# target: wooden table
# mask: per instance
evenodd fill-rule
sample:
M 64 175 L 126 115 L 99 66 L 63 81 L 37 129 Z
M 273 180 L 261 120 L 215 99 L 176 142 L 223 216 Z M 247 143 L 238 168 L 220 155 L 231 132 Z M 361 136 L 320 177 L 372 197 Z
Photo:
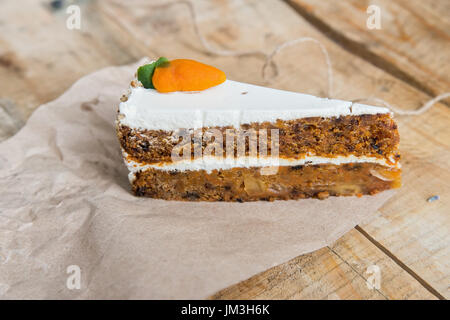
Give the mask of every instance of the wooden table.
M 444 299 L 450 296 L 450 114 L 449 98 L 421 116 L 397 116 L 400 130 L 404 186 L 378 213 L 370 223 L 359 225 L 331 246 L 293 259 L 215 294 L 213 299 Z M 200 30 L 212 46 L 222 49 L 260 49 L 268 52 L 284 41 L 303 36 L 314 37 L 329 50 L 334 72 L 334 98 L 348 99 L 375 96 L 405 109 L 415 109 L 433 96 L 450 90 L 450 2 L 446 0 L 425 1 L 415 0 L 358 0 L 288 0 L 195 0 Z M 180 57 L 197 59 L 226 70 L 230 79 L 263 85 L 260 71 L 264 60 L 259 56 L 221 57 L 210 54 L 203 49 L 196 35 L 186 6 L 180 4 L 162 8 L 153 8 L 147 4 L 168 3 L 168 1 L 127 1 L 127 7 L 105 0 L 71 1 L 81 7 L 81 30 L 69 30 L 66 26 L 67 14 L 64 8 L 71 3 L 49 5 L 49 1 L 24 0 L 14 1 L 0 0 L 0 139 L 6 139 L 17 131 L 36 107 L 57 97 L 80 77 L 105 66 L 131 63 L 144 56 L 156 57 L 163 55 L 172 58 Z M 284 50 L 276 59 L 282 71 L 270 86 L 326 97 L 326 69 L 320 50 L 311 43 Z M 366 25 L 368 4 L 377 4 L 381 10 L 381 29 L 369 30 Z M 367 271 L 370 265 L 377 265 L 382 273 L 380 289 L 369 289 L 365 281 L 371 276 Z M 439 194 L 440 200 L 427 202 L 428 197 Z

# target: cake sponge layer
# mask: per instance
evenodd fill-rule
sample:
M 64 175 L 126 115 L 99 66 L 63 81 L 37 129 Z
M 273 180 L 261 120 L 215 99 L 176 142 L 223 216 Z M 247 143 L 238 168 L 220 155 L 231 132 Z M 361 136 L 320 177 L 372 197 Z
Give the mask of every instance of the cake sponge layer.
M 345 116 L 328 118 L 320 117 L 303 118 L 295 120 L 245 124 L 240 126 L 240 132 L 231 127 L 202 128 L 201 150 L 203 155 L 206 150 L 214 150 L 213 146 L 219 144 L 224 153 L 220 156 L 230 156 L 227 152 L 227 140 L 233 141 L 231 156 L 237 157 L 237 134 L 253 130 L 256 134 L 255 138 L 259 141 L 260 131 L 267 135 L 267 154 L 272 156 L 272 130 L 277 130 L 277 155 L 283 158 L 298 159 L 303 158 L 307 155 L 326 157 L 347 156 L 347 155 L 373 157 L 386 160 L 391 163 L 397 163 L 400 158 L 398 151 L 399 137 L 397 126 L 390 114 L 377 114 L 373 115 Z M 194 129 L 181 129 L 176 131 L 148 130 L 133 129 L 119 124 L 117 128 L 118 136 L 123 149 L 131 160 L 142 163 L 169 163 L 173 161 L 172 152 L 175 147 L 183 149 L 186 143 L 191 154 L 188 158 L 194 158 L 196 149 L 194 137 Z M 221 134 L 221 141 L 205 138 L 212 128 Z M 245 142 L 245 153 L 238 156 L 250 156 L 250 137 Z M 187 136 L 191 138 L 184 140 L 179 140 L 179 136 Z
M 400 169 L 387 167 L 372 163 L 353 163 L 340 165 L 327 164 L 315 165 L 285 166 L 279 167 L 275 174 L 264 175 L 260 168 L 234 168 L 226 170 L 214 170 L 208 173 L 204 170 L 190 171 L 162 171 L 151 168 L 137 172 L 132 184 L 133 191 L 136 195 L 169 200 L 192 201 L 233 201 L 282 200 L 310 198 L 316 198 L 323 199 L 329 196 L 354 196 L 371 195 L 388 189 L 400 187 Z

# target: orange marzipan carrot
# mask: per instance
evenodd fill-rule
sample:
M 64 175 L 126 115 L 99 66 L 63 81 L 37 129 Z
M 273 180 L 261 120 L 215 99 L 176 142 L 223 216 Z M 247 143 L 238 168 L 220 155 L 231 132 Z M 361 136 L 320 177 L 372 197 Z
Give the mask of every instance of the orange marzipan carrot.
M 226 76 L 224 72 L 214 67 L 193 60 L 185 59 L 177 59 L 171 61 L 167 64 L 156 68 L 152 78 L 153 84 L 157 91 L 164 93 L 178 91 L 201 91 L 220 84 L 226 80 Z

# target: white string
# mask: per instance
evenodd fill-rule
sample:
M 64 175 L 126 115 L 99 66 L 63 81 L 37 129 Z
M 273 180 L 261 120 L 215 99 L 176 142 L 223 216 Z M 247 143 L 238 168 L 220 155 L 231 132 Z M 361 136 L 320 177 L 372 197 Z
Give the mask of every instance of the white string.
M 208 53 L 220 56 L 229 56 L 236 57 L 252 55 L 259 55 L 265 57 L 265 62 L 262 68 L 262 77 L 266 82 L 270 82 L 274 78 L 268 79 L 267 68 L 272 65 L 276 77 L 279 73 L 279 69 L 277 65 L 274 61 L 275 56 L 286 48 L 294 46 L 301 43 L 311 42 L 319 46 L 325 59 L 327 68 L 328 88 L 328 97 L 333 97 L 333 72 L 331 60 L 328 52 L 326 48 L 319 40 L 309 37 L 302 37 L 292 40 L 287 41 L 279 45 L 269 54 L 259 50 L 238 51 L 217 49 L 211 46 L 202 34 L 198 25 L 197 16 L 195 9 L 191 1 L 185 0 L 180 0 L 167 3 L 154 5 L 143 1 L 141 5 L 147 5 L 153 8 L 166 8 L 174 5 L 181 4 L 185 5 L 189 10 L 195 33 L 199 39 L 202 46 Z M 419 108 L 415 110 L 403 110 L 396 107 L 381 99 L 374 97 L 363 98 L 352 100 L 352 102 L 356 102 L 373 101 L 381 104 L 393 111 L 399 115 L 418 115 L 422 114 L 428 110 L 438 102 L 446 98 L 450 97 L 450 91 L 439 95 L 429 100 Z M 123 6 L 122 2 L 112 1 L 118 5 Z M 121 23 L 119 18 L 119 23 Z
M 352 100 L 352 102 L 368 102 L 373 101 L 379 103 L 393 111 L 397 114 L 400 115 L 420 115 L 427 111 L 428 110 L 436 103 L 446 98 L 450 98 L 450 92 L 448 92 L 439 95 L 431 99 L 424 104 L 419 108 L 415 110 L 404 110 L 400 109 L 397 107 L 390 104 L 384 100 L 375 97 L 363 98 Z
M 196 12 L 194 6 L 190 1 L 184 0 L 179 0 L 181 1 L 176 1 L 163 4 L 154 5 L 150 4 L 151 8 L 165 8 L 170 7 L 174 5 L 181 4 L 186 5 L 189 10 L 192 20 L 195 32 L 205 50 L 209 53 L 214 54 L 220 56 L 236 56 L 253 55 L 257 55 L 262 53 L 257 50 L 241 51 L 237 51 L 225 50 L 214 48 L 210 45 L 202 34 L 198 25 Z M 146 1 L 144 4 L 150 5 Z
M 266 56 L 266 60 L 262 68 L 262 73 L 263 77 L 267 82 L 266 70 L 269 65 L 273 63 L 273 58 L 280 52 L 284 49 L 304 42 L 312 42 L 318 45 L 324 55 L 327 67 L 328 89 L 328 96 L 332 98 L 333 88 L 333 74 L 331 60 L 329 56 L 328 52 L 321 42 L 313 38 L 307 37 L 302 37 L 296 39 L 285 42 L 277 46 L 272 52 L 272 53 Z M 273 64 L 277 76 L 278 74 L 278 69 L 276 64 Z
M 151 7 L 154 9 L 164 9 L 179 4 L 185 5 L 189 10 L 194 28 L 195 33 L 199 39 L 202 46 L 208 53 L 220 56 L 226 56 L 239 57 L 243 56 L 256 55 L 264 57 L 265 61 L 262 70 L 262 76 L 265 82 L 269 83 L 273 81 L 273 76 L 271 79 L 267 74 L 267 69 L 270 65 L 274 70 L 275 76 L 279 74 L 279 70 L 278 66 L 274 61 L 275 56 L 284 49 L 305 42 L 311 42 L 319 46 L 325 58 L 327 67 L 328 89 L 327 96 L 332 98 L 333 92 L 333 74 L 331 62 L 328 52 L 321 42 L 316 39 L 309 37 L 301 37 L 293 40 L 287 41 L 277 46 L 272 52 L 268 54 L 260 50 L 237 51 L 217 49 L 211 46 L 201 32 L 199 27 L 195 9 L 192 3 L 187 0 L 180 0 L 167 3 L 154 5 L 146 2 L 139 3 L 142 5 L 146 5 Z M 122 2 L 113 1 L 115 4 L 123 6 Z

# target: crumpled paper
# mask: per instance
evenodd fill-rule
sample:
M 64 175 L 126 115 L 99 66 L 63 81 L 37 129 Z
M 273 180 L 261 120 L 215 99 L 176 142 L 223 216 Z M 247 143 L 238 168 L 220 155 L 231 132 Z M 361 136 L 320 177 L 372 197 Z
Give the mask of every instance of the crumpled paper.
M 297 256 L 329 245 L 363 220 L 373 215 L 393 193 L 384 192 L 375 196 L 330 198 L 326 200 L 313 200 L 237 203 L 174 202 L 135 197 L 131 194 L 125 166 L 122 159 L 114 126 L 119 99 L 126 89 L 138 65 L 110 67 L 91 74 L 81 79 L 59 98 L 38 108 L 21 131 L 0 146 L 0 298 L 5 299 L 160 299 L 205 298 L 224 288 Z

